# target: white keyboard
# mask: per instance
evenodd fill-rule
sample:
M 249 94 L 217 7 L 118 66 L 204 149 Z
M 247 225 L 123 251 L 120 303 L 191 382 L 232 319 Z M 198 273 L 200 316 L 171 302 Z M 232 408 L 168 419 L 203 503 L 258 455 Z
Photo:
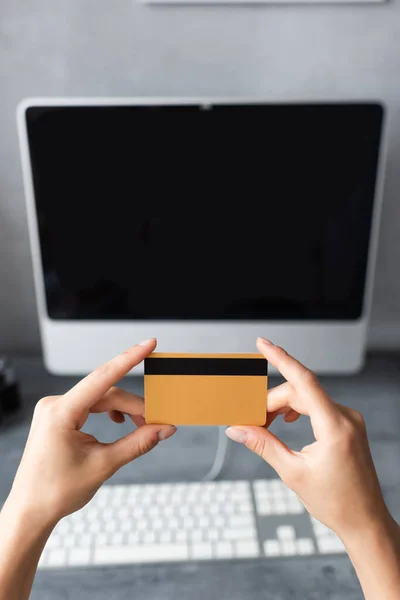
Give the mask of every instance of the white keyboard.
M 279 480 L 260 480 L 255 482 L 237 481 L 128 485 L 104 485 L 86 507 L 61 521 L 49 538 L 39 564 L 39 568 L 67 567 L 226 559 L 246 559 L 297 556 L 346 552 L 342 543 L 328 528 L 308 516 L 297 496 Z

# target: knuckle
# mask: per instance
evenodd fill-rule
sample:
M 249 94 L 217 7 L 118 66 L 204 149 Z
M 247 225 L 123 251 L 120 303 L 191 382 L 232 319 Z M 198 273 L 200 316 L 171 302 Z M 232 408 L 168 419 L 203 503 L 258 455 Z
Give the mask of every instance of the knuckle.
M 117 386 L 111 386 L 107 392 L 107 397 L 111 396 L 114 397 L 119 395 L 121 391 Z
M 288 352 L 283 348 L 280 346 L 278 346 L 276 347 L 280 355 L 284 357 L 288 356 Z
M 96 462 L 96 470 L 99 475 L 101 479 L 106 480 L 110 478 L 115 471 L 114 465 L 111 462 L 107 454 L 107 453 L 99 451 L 95 456 Z
M 263 458 L 265 454 L 266 447 L 266 443 L 264 438 L 256 438 L 247 444 L 247 447 L 253 452 Z
M 342 423 L 342 438 L 345 444 L 349 447 L 353 446 L 357 439 L 359 434 L 358 429 L 354 422 L 350 418 L 345 418 Z
M 100 366 L 91 373 L 92 378 L 96 380 L 105 378 L 110 372 L 112 368 L 111 362 L 107 362 Z
M 158 443 L 158 438 L 157 434 L 155 434 L 150 437 L 141 438 L 138 442 L 138 452 L 139 456 L 149 453 Z
M 34 409 L 35 413 L 39 413 L 48 408 L 51 403 L 53 399 L 52 397 L 48 396 L 40 399 L 36 404 Z
M 303 372 L 302 377 L 303 380 L 307 385 L 314 386 L 318 384 L 318 379 L 314 372 L 311 370 L 307 368 L 305 368 Z
M 366 423 L 364 418 L 362 414 L 359 412 L 355 410 L 352 410 L 352 415 L 355 422 L 359 429 L 364 430 L 366 429 Z

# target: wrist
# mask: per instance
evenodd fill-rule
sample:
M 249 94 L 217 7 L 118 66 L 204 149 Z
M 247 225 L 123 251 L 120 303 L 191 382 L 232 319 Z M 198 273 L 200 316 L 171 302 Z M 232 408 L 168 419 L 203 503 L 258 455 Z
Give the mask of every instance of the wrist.
M 379 515 L 373 516 L 365 521 L 364 525 L 343 532 L 339 532 L 338 534 L 350 555 L 353 550 L 357 551 L 361 546 L 365 548 L 381 545 L 384 540 L 386 544 L 392 541 L 397 543 L 399 535 L 399 527 L 392 517 L 387 509 Z
M 37 509 L 23 498 L 15 497 L 11 491 L 0 513 L 2 522 L 17 534 L 21 531 L 26 536 L 31 538 L 36 537 L 48 536 L 57 524 L 57 519 L 53 518 L 48 514 L 43 511 Z

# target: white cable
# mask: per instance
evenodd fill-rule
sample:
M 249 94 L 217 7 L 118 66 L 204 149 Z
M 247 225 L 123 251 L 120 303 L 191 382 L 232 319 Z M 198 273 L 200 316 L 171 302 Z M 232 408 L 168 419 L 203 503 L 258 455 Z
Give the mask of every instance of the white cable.
M 212 481 L 216 479 L 220 474 L 224 465 L 229 441 L 225 433 L 225 427 L 218 427 L 218 432 L 217 447 L 213 463 L 210 469 L 206 475 L 202 479 L 202 481 Z

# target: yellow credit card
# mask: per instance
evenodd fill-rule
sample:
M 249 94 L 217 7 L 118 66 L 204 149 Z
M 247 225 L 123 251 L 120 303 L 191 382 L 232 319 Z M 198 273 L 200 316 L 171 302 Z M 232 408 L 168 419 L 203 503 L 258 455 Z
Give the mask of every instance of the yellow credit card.
M 144 360 L 145 418 L 147 423 L 183 425 L 264 425 L 266 421 L 268 362 L 261 354 L 202 354 L 180 353 L 162 353 L 154 352 Z

